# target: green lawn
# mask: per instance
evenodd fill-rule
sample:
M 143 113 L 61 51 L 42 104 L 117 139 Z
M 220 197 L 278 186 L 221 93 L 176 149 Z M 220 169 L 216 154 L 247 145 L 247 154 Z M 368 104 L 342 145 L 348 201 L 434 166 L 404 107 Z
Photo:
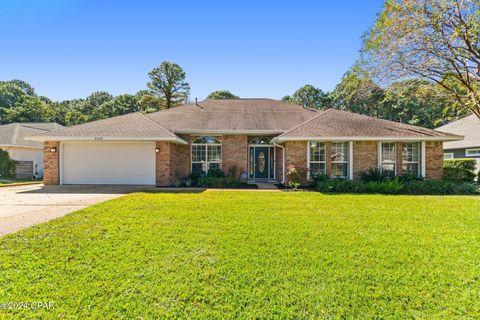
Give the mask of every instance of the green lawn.
M 0 318 L 26 316 L 37 318 L 108 319 L 150 319 L 164 316 L 172 318 L 341 318 L 396 319 L 400 318 L 461 319 L 480 318 L 480 197 L 425 197 L 364 195 L 323 195 L 316 193 L 224 192 L 135 194 L 78 211 L 67 216 L 0 239 L 0 301 L 54 301 L 54 310 L 0 310 Z
M 25 179 L 7 178 L 0 178 L 0 186 L 8 186 L 12 185 L 12 186 L 16 185 L 29 184 L 33 182 L 37 183 L 41 183 L 43 181 L 41 180 L 35 180 Z

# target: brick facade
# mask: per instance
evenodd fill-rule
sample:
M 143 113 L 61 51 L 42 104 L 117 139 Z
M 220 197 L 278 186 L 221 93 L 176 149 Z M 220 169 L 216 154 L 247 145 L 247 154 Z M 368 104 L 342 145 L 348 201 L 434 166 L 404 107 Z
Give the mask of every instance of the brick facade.
M 239 177 L 241 173 L 247 172 L 248 164 L 248 144 L 249 136 L 224 135 L 226 136 L 221 137 L 222 147 L 222 170 L 227 173 L 231 170 L 235 171 L 236 176 Z
M 361 173 L 365 171 L 370 168 L 376 168 L 378 164 L 378 157 L 377 153 L 378 149 L 378 143 L 375 141 L 353 141 L 353 178 L 356 179 L 360 179 Z
M 181 136 L 190 144 L 182 145 L 164 141 L 156 141 L 156 147 L 160 149 L 156 156 L 156 185 L 161 186 L 170 186 L 178 179 L 182 179 L 191 172 L 191 142 L 197 137 L 189 136 Z M 243 172 L 247 172 L 248 166 L 248 142 L 252 137 L 227 135 L 218 138 L 222 143 L 222 168 L 226 172 L 233 167 L 237 167 L 237 175 Z M 352 164 L 353 168 L 353 179 L 359 179 L 361 173 L 371 167 L 377 167 L 377 160 L 378 143 L 374 141 L 354 141 L 353 146 Z M 44 185 L 55 185 L 60 183 L 60 142 L 44 142 Z M 425 142 L 426 149 L 425 160 L 426 179 L 441 179 L 443 175 L 443 142 Z M 290 141 L 284 143 L 285 151 L 285 167 L 292 163 L 298 168 L 307 169 L 307 141 Z M 283 152 L 282 148 L 276 147 L 276 181 L 288 180 L 283 178 Z M 397 141 L 397 170 L 401 175 L 402 143 Z M 330 143 L 326 142 L 326 162 L 327 176 L 330 172 Z M 49 151 L 53 147 L 57 148 L 57 152 Z
M 433 142 L 426 142 L 425 151 L 425 159 L 426 164 L 425 168 L 426 170 L 425 174 L 427 179 L 435 180 L 442 179 L 443 175 L 443 142 L 431 141 Z
M 60 171 L 59 173 L 60 167 L 59 160 L 60 150 L 60 146 L 59 142 L 52 141 L 54 142 L 45 142 L 43 150 L 44 158 L 44 176 L 43 180 L 45 185 L 56 185 L 60 184 Z M 56 152 L 51 152 L 51 148 L 56 148 Z

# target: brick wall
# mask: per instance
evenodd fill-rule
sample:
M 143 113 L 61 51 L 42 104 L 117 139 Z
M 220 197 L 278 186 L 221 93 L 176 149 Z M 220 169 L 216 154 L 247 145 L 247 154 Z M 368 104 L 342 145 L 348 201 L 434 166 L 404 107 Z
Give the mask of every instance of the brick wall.
M 360 179 L 361 173 L 365 171 L 369 168 L 373 168 L 377 167 L 377 163 L 378 159 L 377 153 L 378 147 L 377 142 L 373 141 L 353 141 L 353 178 L 356 179 Z
M 428 141 L 425 146 L 426 162 L 425 167 L 426 179 L 430 179 L 435 180 L 442 179 L 443 175 L 443 143 L 436 141 Z
M 280 182 L 284 180 L 285 179 L 283 170 L 283 149 L 279 147 L 275 147 L 276 158 L 275 169 L 276 170 L 275 175 L 277 181 Z
M 58 185 L 60 182 L 59 165 L 59 161 L 60 147 L 59 142 L 44 142 L 44 146 L 43 150 L 44 156 L 44 178 L 43 180 L 45 185 Z M 57 149 L 57 152 L 51 153 L 50 149 L 54 147 Z
M 165 141 L 156 141 L 156 148 L 159 148 L 159 152 L 156 152 L 156 186 L 170 186 L 173 182 L 173 176 L 174 172 L 173 167 L 173 158 L 174 148 L 173 143 Z
M 235 167 L 236 169 L 236 175 L 239 176 L 243 172 L 247 172 L 248 164 L 248 137 L 246 136 L 224 135 L 226 136 L 221 137 L 222 147 L 222 170 L 226 173 L 231 169 Z
M 289 141 L 284 144 L 286 156 L 285 159 L 286 172 L 289 165 L 293 164 L 297 168 L 307 169 L 307 161 L 306 157 L 307 149 L 307 143 L 304 141 Z M 288 182 L 288 177 L 286 177 L 285 182 Z

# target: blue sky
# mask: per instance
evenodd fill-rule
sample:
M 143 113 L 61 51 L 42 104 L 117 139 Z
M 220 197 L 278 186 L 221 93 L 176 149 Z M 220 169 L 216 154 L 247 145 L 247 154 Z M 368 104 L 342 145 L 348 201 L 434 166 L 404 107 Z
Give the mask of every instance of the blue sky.
M 343 75 L 358 57 L 363 32 L 371 25 L 382 6 L 383 0 L 261 1 L 177 1 L 119 0 L 115 1 L 65 0 L 0 0 L 0 80 L 21 79 L 33 84 L 38 94 L 57 100 L 85 97 L 93 91 L 104 90 L 113 94 L 132 93 L 145 88 L 149 71 L 165 60 L 178 63 L 187 73 L 187 80 L 191 86 L 191 98 L 203 99 L 209 92 L 219 89 L 227 89 L 242 97 L 260 97 L 279 98 L 308 83 L 327 91 L 332 90 Z

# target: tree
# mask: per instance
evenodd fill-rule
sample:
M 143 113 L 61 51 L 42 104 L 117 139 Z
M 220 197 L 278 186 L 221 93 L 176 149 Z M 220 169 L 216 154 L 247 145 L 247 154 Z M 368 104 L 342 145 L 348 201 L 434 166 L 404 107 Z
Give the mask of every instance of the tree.
M 436 82 L 457 100 L 460 105 L 474 113 L 480 118 L 480 2 L 476 0 L 387 0 L 382 11 L 374 24 L 365 35 L 362 52 L 363 56 L 363 62 L 370 72 L 380 79 L 388 81 L 414 77 L 418 77 Z
M 355 66 L 343 76 L 341 81 L 330 95 L 334 107 L 340 109 L 348 111 L 381 118 L 385 118 L 382 110 L 382 101 L 384 97 L 384 91 L 357 66 Z
M 446 94 L 444 90 L 437 84 L 430 81 L 418 79 L 410 79 L 394 83 L 385 89 L 385 94 L 382 103 L 382 113 L 386 119 L 396 121 L 432 128 L 440 126 L 465 115 L 465 110 L 458 105 L 454 98 Z
M 16 104 L 15 107 L 6 109 L 4 110 L 3 119 L 4 123 L 23 122 L 43 122 L 50 121 L 53 115 L 51 108 L 44 102 L 37 97 L 26 96 L 22 101 Z
M 165 100 L 163 97 L 155 95 L 152 91 L 146 90 L 142 90 L 138 92 L 137 91 L 136 95 L 139 99 L 138 102 L 140 106 L 141 111 L 148 113 L 151 112 L 157 111 L 161 109 L 165 108 Z
M 234 99 L 238 99 L 240 98 L 227 90 L 218 90 L 209 94 L 207 97 L 208 100 L 217 100 Z
M 79 111 L 81 111 L 86 115 L 91 115 L 95 113 L 95 110 L 99 109 L 103 104 L 109 101 L 110 101 L 114 98 L 110 93 L 102 91 L 96 91 L 89 95 L 86 99 L 81 101 L 76 107 Z
M 323 109 L 330 107 L 330 100 L 329 96 L 320 89 L 308 84 L 300 88 L 291 96 L 286 96 L 282 98 L 282 100 L 288 102 L 300 105 L 306 108 Z
M 10 81 L 0 81 L 0 123 L 5 124 L 15 122 L 38 122 L 49 121 L 52 116 L 52 111 L 50 107 L 49 100 L 43 97 L 38 97 L 35 93 L 33 88 L 26 82 L 19 80 L 12 80 Z
M 128 94 L 124 94 L 115 97 L 115 98 L 102 104 L 100 108 L 96 109 L 92 116 L 96 119 L 102 119 L 134 112 L 142 111 L 139 102 L 139 97 L 134 95 Z
M 164 98 L 165 100 L 165 106 L 167 109 L 178 105 L 185 101 L 189 95 L 190 89 L 189 84 L 185 81 L 186 75 L 182 68 L 177 64 L 166 61 L 163 61 L 159 67 L 154 69 L 148 74 L 151 80 L 147 85 L 154 93 Z

